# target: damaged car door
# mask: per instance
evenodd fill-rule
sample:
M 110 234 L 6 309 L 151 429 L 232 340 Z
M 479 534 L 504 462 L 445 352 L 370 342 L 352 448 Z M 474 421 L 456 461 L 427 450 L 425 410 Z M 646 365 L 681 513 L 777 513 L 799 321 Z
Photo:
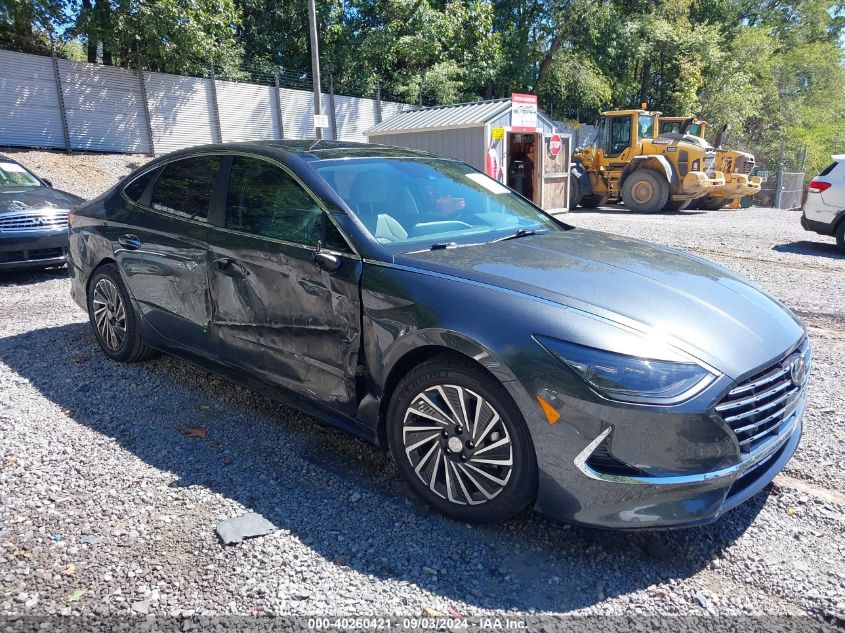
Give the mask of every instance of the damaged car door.
M 245 369 L 269 384 L 281 386 L 316 399 L 345 414 L 355 411 L 355 378 L 360 340 L 360 302 L 358 286 L 362 269 L 360 258 L 352 252 L 326 213 L 292 173 L 280 165 L 261 158 L 238 155 L 227 158 L 223 170 L 230 170 L 220 226 L 210 232 L 209 270 L 213 320 L 219 359 L 228 365 Z

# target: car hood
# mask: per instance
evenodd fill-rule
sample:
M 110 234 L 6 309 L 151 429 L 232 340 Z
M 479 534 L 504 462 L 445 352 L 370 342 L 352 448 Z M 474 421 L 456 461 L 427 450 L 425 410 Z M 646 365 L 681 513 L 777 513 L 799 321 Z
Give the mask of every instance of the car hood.
M 69 193 L 46 187 L 0 187 L 0 214 L 33 211 L 49 208 L 68 210 L 80 203 L 84 199 Z
M 746 280 L 713 263 L 672 249 L 614 235 L 580 229 L 531 236 L 490 244 L 431 251 L 396 256 L 396 263 L 459 277 L 508 289 L 585 311 L 646 333 L 656 334 L 734 379 L 772 360 L 800 340 L 805 330 L 794 315 L 780 303 Z

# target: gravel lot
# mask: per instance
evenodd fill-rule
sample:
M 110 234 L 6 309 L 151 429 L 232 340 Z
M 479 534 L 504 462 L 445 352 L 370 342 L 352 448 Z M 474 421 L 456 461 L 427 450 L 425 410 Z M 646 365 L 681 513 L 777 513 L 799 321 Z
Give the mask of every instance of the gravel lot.
M 0 285 L 0 616 L 64 614 L 193 616 L 198 615 L 420 615 L 426 613 L 628 615 L 800 615 L 845 623 L 845 365 L 845 257 L 836 253 L 832 240 L 802 231 L 797 213 L 763 209 L 647 216 L 611 209 L 568 214 L 567 222 L 661 242 L 716 261 L 752 279 L 801 315 L 810 329 L 815 355 L 805 435 L 797 455 L 770 489 L 708 527 L 652 534 L 610 533 L 558 524 L 529 512 L 505 525 L 478 528 L 437 517 L 409 495 L 386 455 L 343 434 L 321 428 L 312 419 L 204 373 L 185 362 L 164 357 L 131 366 L 110 362 L 99 352 L 84 313 L 71 301 L 64 271 L 6 274 Z M 146 157 L 84 155 L 72 157 L 52 152 L 20 152 L 15 155 L 62 188 L 91 197 Z M 216 522 L 253 509 L 277 528 L 266 536 L 223 547 L 214 531 Z

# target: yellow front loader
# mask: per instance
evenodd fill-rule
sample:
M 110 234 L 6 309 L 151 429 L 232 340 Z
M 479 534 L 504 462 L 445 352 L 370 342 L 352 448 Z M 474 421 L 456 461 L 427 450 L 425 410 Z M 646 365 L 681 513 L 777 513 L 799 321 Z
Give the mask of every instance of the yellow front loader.
M 570 209 L 577 205 L 589 208 L 622 201 L 630 210 L 641 212 L 657 212 L 663 210 L 678 210 L 724 186 L 726 178 L 716 167 L 716 153 L 712 148 L 703 146 L 694 139 L 661 137 L 657 134 L 660 113 L 643 109 L 604 112 L 598 120 L 596 135 L 591 145 L 576 149 L 573 155 L 570 191 Z
M 745 196 L 752 196 L 761 190 L 761 178 L 750 174 L 755 166 L 755 157 L 749 153 L 721 147 L 721 142 L 729 126 L 725 125 L 719 130 L 714 141 L 717 158 L 715 167 L 725 175 L 725 185 L 710 192 L 705 196 L 693 202 L 690 206 L 699 209 L 714 210 L 727 206 Z M 677 134 L 698 137 L 705 145 L 710 146 L 704 138 L 709 124 L 705 121 L 692 117 L 667 117 L 661 115 L 659 121 L 659 132 L 661 136 Z

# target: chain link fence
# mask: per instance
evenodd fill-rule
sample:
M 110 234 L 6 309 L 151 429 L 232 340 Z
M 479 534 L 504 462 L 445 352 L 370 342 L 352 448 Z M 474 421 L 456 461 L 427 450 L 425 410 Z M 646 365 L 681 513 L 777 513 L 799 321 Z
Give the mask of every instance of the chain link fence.
M 778 208 L 787 210 L 800 208 L 803 202 L 804 184 L 804 172 L 782 172 L 779 177 L 777 171 L 761 170 L 756 173 L 763 179 L 761 190 L 754 198 L 754 206 Z

